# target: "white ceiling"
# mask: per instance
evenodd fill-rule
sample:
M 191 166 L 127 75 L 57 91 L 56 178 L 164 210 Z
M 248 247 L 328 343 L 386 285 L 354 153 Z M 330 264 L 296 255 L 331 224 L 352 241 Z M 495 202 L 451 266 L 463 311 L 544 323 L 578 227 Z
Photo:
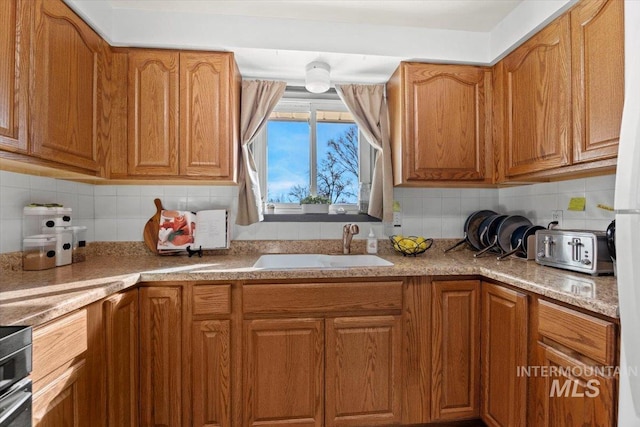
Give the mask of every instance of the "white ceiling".
M 294 85 L 303 85 L 305 64 L 320 59 L 330 64 L 332 82 L 358 82 L 377 83 L 386 81 L 402 59 L 428 62 L 488 64 L 493 63 L 577 1 L 573 0 L 64 0 L 112 45 L 234 51 L 243 78 L 283 79 Z

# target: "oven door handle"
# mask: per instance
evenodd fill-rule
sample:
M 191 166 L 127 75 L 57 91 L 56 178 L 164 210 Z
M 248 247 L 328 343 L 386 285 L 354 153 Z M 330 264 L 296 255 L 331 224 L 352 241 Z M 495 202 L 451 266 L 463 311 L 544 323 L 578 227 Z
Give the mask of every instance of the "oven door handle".
M 31 385 L 31 380 L 25 379 L 16 384 L 15 386 L 0 399 L 0 427 L 8 427 L 12 425 L 13 420 L 22 414 L 25 410 L 31 410 L 31 402 L 32 398 Z

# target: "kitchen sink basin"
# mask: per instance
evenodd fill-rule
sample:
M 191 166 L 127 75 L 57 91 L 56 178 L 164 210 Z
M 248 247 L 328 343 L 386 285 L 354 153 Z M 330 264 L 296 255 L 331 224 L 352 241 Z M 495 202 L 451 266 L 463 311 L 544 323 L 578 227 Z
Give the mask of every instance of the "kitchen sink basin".
M 278 254 L 274 255 L 264 255 L 260 257 L 253 267 L 255 268 L 268 270 L 289 269 L 328 268 L 339 269 L 346 268 L 363 267 L 394 266 L 392 263 L 374 255 L 336 255 L 314 254 Z

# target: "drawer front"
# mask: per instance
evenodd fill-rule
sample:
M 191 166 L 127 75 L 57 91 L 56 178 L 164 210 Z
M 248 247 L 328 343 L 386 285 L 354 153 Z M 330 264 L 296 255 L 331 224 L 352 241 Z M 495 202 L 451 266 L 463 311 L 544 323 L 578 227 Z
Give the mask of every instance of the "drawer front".
M 383 310 L 402 310 L 402 280 L 392 282 L 321 283 L 285 284 L 250 284 L 244 286 L 243 297 L 244 312 L 265 314 L 274 313 L 282 314 L 291 313 L 319 313 Z
M 193 288 L 193 315 L 211 315 L 230 314 L 230 299 L 231 285 L 195 285 Z
M 615 324 L 545 301 L 539 301 L 539 320 L 538 333 L 600 363 L 609 365 L 615 363 Z
M 33 337 L 33 362 L 32 379 L 34 383 L 64 364 L 78 356 L 87 350 L 87 315 L 86 310 L 81 310 L 44 325 L 34 330 Z

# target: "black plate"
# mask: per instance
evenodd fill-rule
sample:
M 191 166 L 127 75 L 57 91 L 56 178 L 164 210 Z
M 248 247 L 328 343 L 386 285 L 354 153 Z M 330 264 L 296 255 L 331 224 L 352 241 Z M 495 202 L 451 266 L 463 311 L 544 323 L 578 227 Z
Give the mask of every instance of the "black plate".
M 475 250 L 481 250 L 483 247 L 479 237 L 480 231 L 480 226 L 485 219 L 493 215 L 497 215 L 497 213 L 493 211 L 489 210 L 481 210 L 473 213 L 468 217 L 465 223 L 465 231 L 467 236 L 468 242 Z
M 497 229 L 498 245 L 503 252 L 508 252 L 512 250 L 511 243 L 511 237 L 515 230 L 522 226 L 531 226 L 532 224 L 530 220 L 523 216 L 519 215 L 512 215 L 505 218 L 500 224 Z

